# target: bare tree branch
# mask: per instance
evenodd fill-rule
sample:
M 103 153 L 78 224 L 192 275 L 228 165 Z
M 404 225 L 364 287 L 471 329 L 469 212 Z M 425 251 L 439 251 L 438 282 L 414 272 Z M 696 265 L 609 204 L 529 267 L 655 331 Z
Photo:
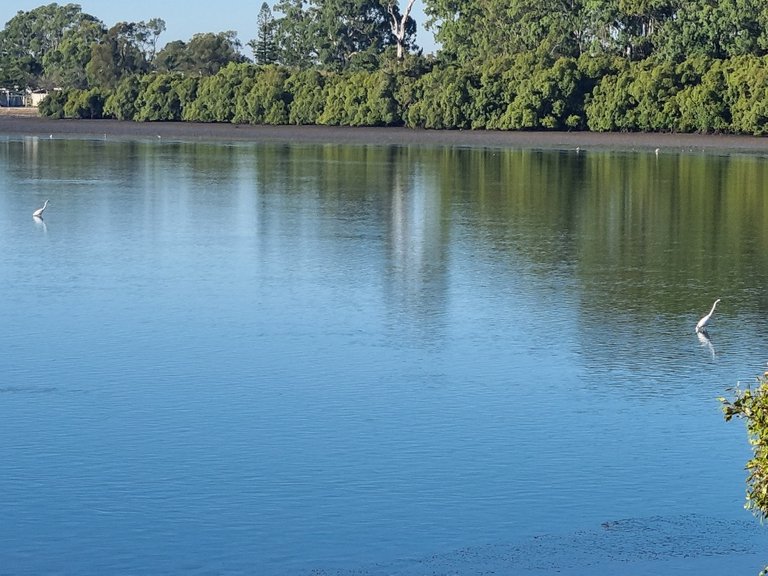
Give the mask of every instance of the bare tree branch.
M 407 22 L 413 7 L 415 0 L 408 0 L 407 5 L 402 15 L 398 18 L 393 7 L 395 3 L 390 1 L 387 8 L 391 18 L 391 27 L 392 33 L 396 40 L 397 48 L 397 56 L 398 60 L 402 60 L 404 56 L 404 51 L 405 39 L 407 28 Z

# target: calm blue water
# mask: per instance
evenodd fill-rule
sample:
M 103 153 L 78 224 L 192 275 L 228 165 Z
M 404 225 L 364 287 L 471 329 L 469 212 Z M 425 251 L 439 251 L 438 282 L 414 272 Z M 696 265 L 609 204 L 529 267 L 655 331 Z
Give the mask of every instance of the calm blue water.
M 738 382 L 752 383 L 768 361 L 763 225 L 768 218 L 763 157 L 663 155 L 659 160 L 635 153 L 320 146 L 35 140 L 8 138 L 0 143 L 0 492 L 0 574 L 202 573 L 206 574 L 409 573 L 476 573 L 477 566 L 456 551 L 473 550 L 491 563 L 487 546 L 528 547 L 535 537 L 564 538 L 573 555 L 589 554 L 604 527 L 628 521 L 627 560 L 648 559 L 652 534 L 667 531 L 691 556 L 734 553 L 722 539 L 760 529 L 743 508 L 748 447 L 742 424 L 724 422 L 716 398 Z M 692 327 L 717 296 L 723 298 L 711 328 L 712 344 L 698 341 Z M 549 551 L 533 550 L 530 568 L 546 570 Z M 52 201 L 41 222 L 30 215 L 46 198 Z M 699 184 L 700 167 L 723 175 Z M 703 525 L 713 542 L 699 539 Z

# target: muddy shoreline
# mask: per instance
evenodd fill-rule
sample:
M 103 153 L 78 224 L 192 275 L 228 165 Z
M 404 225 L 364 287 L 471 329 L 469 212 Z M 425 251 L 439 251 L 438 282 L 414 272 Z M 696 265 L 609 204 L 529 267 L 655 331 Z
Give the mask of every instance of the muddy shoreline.
M 400 128 L 371 128 L 312 126 L 260 126 L 210 123 L 162 122 L 140 122 L 109 120 L 59 120 L 30 116 L 0 115 L 0 136 L 34 136 L 43 138 L 166 139 L 176 141 L 262 142 L 283 143 L 339 143 L 387 145 L 467 146 L 478 147 L 545 149 L 603 149 L 679 151 L 768 152 L 768 138 L 746 136 L 652 133 L 537 132 L 488 131 L 484 130 L 431 130 Z

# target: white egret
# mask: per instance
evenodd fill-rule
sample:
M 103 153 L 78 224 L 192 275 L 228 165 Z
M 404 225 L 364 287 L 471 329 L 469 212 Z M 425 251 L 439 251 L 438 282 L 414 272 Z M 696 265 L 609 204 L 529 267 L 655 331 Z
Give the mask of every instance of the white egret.
M 33 212 L 33 217 L 42 218 L 43 213 L 50 201 L 46 200 L 43 206 Z
M 706 326 L 710 320 L 715 310 L 716 306 L 720 301 L 719 297 L 715 301 L 709 313 L 700 319 L 696 325 L 695 332 L 698 333 L 705 330 Z

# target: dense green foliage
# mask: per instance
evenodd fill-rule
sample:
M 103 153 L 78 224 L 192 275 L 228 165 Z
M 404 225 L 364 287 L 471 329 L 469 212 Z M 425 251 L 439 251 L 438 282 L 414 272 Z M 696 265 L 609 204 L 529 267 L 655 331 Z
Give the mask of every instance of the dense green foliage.
M 734 417 L 743 418 L 746 422 L 748 438 L 753 450 L 753 457 L 747 462 L 746 467 L 748 472 L 746 502 L 745 507 L 751 511 L 762 520 L 768 519 L 768 371 L 759 379 L 757 388 L 736 389 L 733 401 L 720 397 L 726 421 L 730 421 Z M 768 566 L 761 572 L 761 576 L 768 574 Z
M 765 519 L 768 518 L 768 372 L 759 380 L 756 388 L 737 389 L 733 402 L 721 397 L 726 421 L 730 421 L 735 416 L 745 419 L 750 443 L 753 448 L 753 458 L 748 462 L 746 467 L 749 473 L 747 498 L 746 507 Z
M 189 41 L 173 40 L 157 50 L 157 39 L 166 27 L 160 18 L 138 23 L 120 22 L 109 28 L 74 4 L 52 4 L 17 14 L 0 33 L 0 81 L 7 86 L 61 87 L 40 110 L 55 117 L 107 117 L 142 121 L 165 120 L 248 123 L 400 126 L 453 129 L 727 132 L 762 135 L 768 133 L 768 5 L 760 0 L 598 0 L 422 0 L 441 47 L 436 56 L 423 56 L 414 44 L 416 26 L 408 10 L 389 0 L 279 0 L 272 9 L 264 2 L 258 15 L 258 37 L 247 42 L 255 58 L 251 62 L 241 52 L 242 45 L 234 31 L 195 34 Z
M 416 75 L 394 70 L 336 72 L 232 62 L 211 76 L 188 76 L 174 71 L 124 77 L 112 90 L 104 90 L 103 117 L 139 120 L 176 120 L 262 124 L 318 124 L 364 126 L 402 126 L 436 129 L 564 130 L 627 131 L 728 132 L 762 135 L 768 133 L 768 57 L 744 56 L 726 60 L 687 61 L 677 65 L 663 63 L 653 67 L 648 61 L 622 63 L 599 76 L 582 59 L 560 58 L 545 66 L 536 64 L 536 55 L 522 53 L 514 57 L 492 59 L 478 67 L 452 65 L 427 67 L 429 71 Z M 64 110 L 81 108 L 50 103 L 40 108 L 42 113 L 59 117 L 71 115 Z M 49 97 L 53 101 L 81 100 L 84 89 L 72 88 Z

